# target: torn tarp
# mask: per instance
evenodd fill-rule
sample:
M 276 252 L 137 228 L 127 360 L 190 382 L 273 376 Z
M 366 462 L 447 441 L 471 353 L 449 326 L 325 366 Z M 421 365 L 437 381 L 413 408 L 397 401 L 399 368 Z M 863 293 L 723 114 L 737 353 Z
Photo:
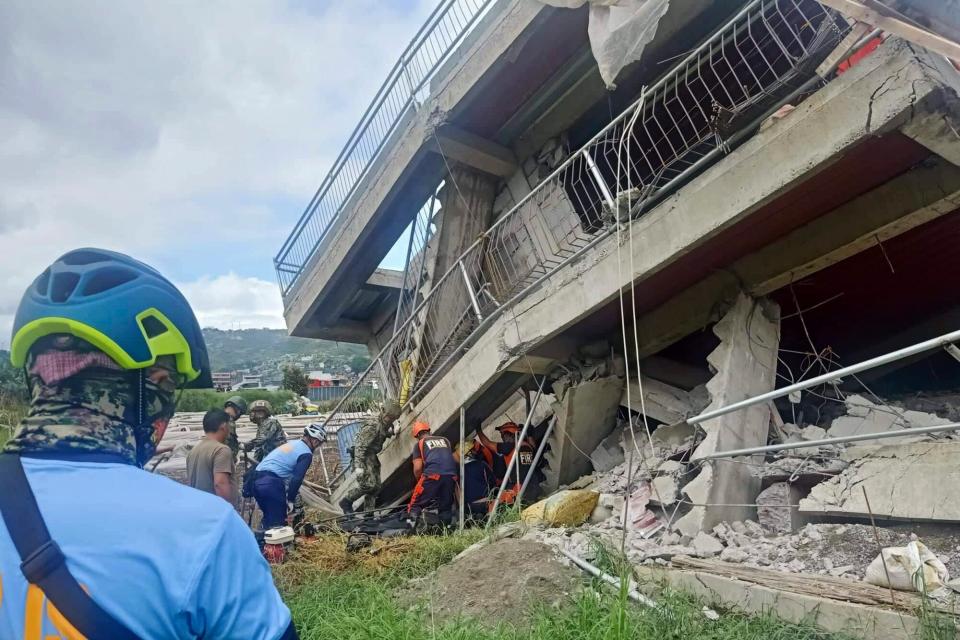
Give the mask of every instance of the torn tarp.
M 614 88 L 617 76 L 627 65 L 640 59 L 645 48 L 656 35 L 658 24 L 669 8 L 669 0 L 541 0 L 546 5 L 567 8 L 577 8 L 589 2 L 590 10 L 588 31 L 593 55 L 597 62 L 601 76 L 608 88 Z

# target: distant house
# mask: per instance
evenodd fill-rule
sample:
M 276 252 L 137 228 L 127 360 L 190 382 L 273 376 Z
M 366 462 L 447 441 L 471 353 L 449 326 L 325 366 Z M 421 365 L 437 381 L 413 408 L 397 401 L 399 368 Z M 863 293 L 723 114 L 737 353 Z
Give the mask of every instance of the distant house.
M 224 391 L 231 388 L 236 378 L 236 372 L 214 372 L 211 374 L 213 386 L 216 390 Z
M 347 392 L 350 386 L 349 380 L 345 377 L 321 371 L 312 371 L 308 373 L 308 398 L 315 402 L 338 399 L 344 396 Z

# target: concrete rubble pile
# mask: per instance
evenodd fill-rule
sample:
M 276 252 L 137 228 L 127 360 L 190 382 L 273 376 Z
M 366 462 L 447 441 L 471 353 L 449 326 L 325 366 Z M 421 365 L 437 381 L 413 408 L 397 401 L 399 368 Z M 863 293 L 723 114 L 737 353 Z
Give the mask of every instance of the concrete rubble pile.
M 955 434 L 911 435 L 910 429 L 944 424 L 960 415 L 960 396 L 912 398 L 890 403 L 851 394 L 842 401 L 842 410 L 826 417 L 823 426 L 782 423 L 772 427 L 773 442 L 804 442 L 851 434 L 903 431 L 904 436 L 845 445 L 826 445 L 789 450 L 765 457 L 741 458 L 760 488 L 752 518 L 718 523 L 691 533 L 677 524 L 693 507 L 685 488 L 701 467 L 692 453 L 704 437 L 703 432 L 680 421 L 671 425 L 654 421 L 649 437 L 641 418 L 634 417 L 633 427 L 622 418 L 591 453 L 594 470 L 559 488 L 597 493 L 596 507 L 580 526 L 534 526 L 524 536 L 554 546 L 588 559 L 595 557 L 598 543 L 619 550 L 623 541 L 627 557 L 637 564 L 667 564 L 676 556 L 710 558 L 745 566 L 863 581 L 871 564 L 878 561 L 879 550 L 864 497 L 866 491 L 882 547 L 890 554 L 915 542 L 918 522 L 936 525 L 921 530 L 922 542 L 948 575 L 960 577 L 960 503 L 954 495 L 960 476 L 960 443 Z M 630 454 L 636 465 L 628 492 Z M 622 408 L 636 403 L 621 401 Z M 624 527 L 625 513 L 631 521 Z

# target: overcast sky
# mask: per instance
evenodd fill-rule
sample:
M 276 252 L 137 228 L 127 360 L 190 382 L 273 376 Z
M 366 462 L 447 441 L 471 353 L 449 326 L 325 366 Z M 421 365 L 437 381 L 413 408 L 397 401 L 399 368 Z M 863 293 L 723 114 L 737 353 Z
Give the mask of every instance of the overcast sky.
M 437 0 L 122 0 L 3 0 L 0 4 L 0 246 L 0 347 L 7 347 L 13 314 L 24 289 L 48 263 L 72 247 L 95 246 L 123 251 L 152 264 L 183 288 L 205 327 L 282 327 L 281 305 L 271 260 L 384 77 Z

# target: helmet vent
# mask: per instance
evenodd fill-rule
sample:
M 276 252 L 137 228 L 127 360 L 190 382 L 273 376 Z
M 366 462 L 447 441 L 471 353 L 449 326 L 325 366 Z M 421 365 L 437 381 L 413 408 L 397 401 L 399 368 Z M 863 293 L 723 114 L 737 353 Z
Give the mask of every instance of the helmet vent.
M 56 303 L 61 303 L 67 301 L 74 291 L 79 281 L 80 277 L 78 274 L 69 272 L 63 272 L 53 275 L 50 291 L 50 299 Z
M 50 270 L 46 269 L 35 281 L 35 291 L 41 296 L 47 296 L 50 279 Z
M 108 258 L 100 252 L 81 250 L 68 253 L 61 258 L 62 263 L 75 266 L 92 264 L 93 263 L 106 261 Z
M 136 279 L 137 275 L 134 273 L 125 269 L 113 268 L 99 269 L 91 276 L 87 278 L 82 291 L 84 295 L 94 295 L 109 290 Z
M 142 318 L 141 324 L 148 338 L 153 338 L 167 332 L 168 328 L 154 316 L 146 316 Z

